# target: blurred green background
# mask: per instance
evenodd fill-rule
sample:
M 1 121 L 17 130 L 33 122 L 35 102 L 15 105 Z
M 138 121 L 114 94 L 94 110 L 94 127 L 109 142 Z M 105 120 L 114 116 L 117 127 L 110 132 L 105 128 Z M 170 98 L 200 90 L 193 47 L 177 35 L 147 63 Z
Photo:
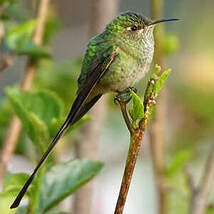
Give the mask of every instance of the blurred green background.
M 166 33 L 165 37 L 164 50 L 166 54 L 165 67 L 173 70 L 167 83 L 168 90 L 167 105 L 167 111 L 165 115 L 166 163 L 165 177 L 169 191 L 167 199 L 168 214 L 188 213 L 190 192 L 184 170 L 186 164 L 190 167 L 197 185 L 200 179 L 211 147 L 214 141 L 214 49 L 213 40 L 214 30 L 213 25 L 214 15 L 213 11 L 214 1 L 203 0 L 164 0 L 164 17 L 180 18 L 181 22 L 164 24 Z M 57 94 L 63 104 L 63 116 L 67 113 L 73 101 L 77 88 L 76 81 L 81 68 L 81 60 L 88 43 L 88 15 L 88 9 L 90 2 L 85 0 L 79 0 L 59 1 L 53 0 L 48 11 L 48 19 L 44 39 L 44 43 L 52 54 L 52 59 L 46 58 L 39 60 L 35 81 L 33 89 L 48 89 Z M 114 105 L 112 95 L 108 99 L 108 107 L 99 144 L 99 159 L 105 163 L 105 167 L 95 180 L 93 202 L 91 209 L 93 214 L 109 214 L 113 212 L 119 189 L 129 143 L 129 135 L 122 118 L 118 106 Z M 149 133 L 146 133 L 125 208 L 124 214 L 137 214 L 141 213 L 152 214 L 158 214 L 158 200 L 156 191 L 149 143 L 150 139 Z M 16 85 L 21 81 L 25 69 L 27 56 L 18 56 L 12 66 L 0 74 L 0 148 L 4 138 L 12 112 L 11 107 L 6 98 L 5 88 Z M 3 18 L 5 30 L 6 30 L 35 16 L 36 1 L 21 0 L 15 1 L 8 8 Z M 37 155 L 32 150 L 32 146 L 24 131 L 22 132 L 16 151 L 9 165 L 9 172 L 31 172 L 33 165 L 27 160 Z M 128 10 L 140 12 L 151 18 L 151 0 L 119 0 L 117 13 Z M 81 129 L 77 129 L 67 137 L 60 151 L 59 160 L 65 160 L 75 158 L 75 142 L 81 138 Z M 209 199 L 209 208 L 207 213 L 213 213 L 214 199 L 214 190 Z M 6 44 L 3 42 L 0 47 L 0 54 L 2 55 L 10 53 Z M 71 210 L 69 200 L 62 209 Z

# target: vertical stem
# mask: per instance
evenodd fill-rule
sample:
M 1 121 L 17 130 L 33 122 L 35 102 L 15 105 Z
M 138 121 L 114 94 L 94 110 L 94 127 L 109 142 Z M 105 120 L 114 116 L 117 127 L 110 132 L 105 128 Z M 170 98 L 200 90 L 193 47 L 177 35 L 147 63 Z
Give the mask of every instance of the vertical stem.
M 141 146 L 143 132 L 142 134 L 140 130 L 136 130 L 132 136 L 131 134 L 130 140 L 130 144 L 127 159 L 122 181 L 119 195 L 116 206 L 114 214 L 122 214 L 125 204 L 129 188 L 134 170 L 138 154 Z
M 138 155 L 142 142 L 143 137 L 145 132 L 148 121 L 149 113 L 151 105 L 152 104 L 146 101 L 144 118 L 140 121 L 139 126 L 138 128 L 133 131 L 135 132 L 130 132 L 130 144 L 127 159 L 124 173 L 118 198 L 114 214 L 122 214 L 124 209 L 125 204 L 129 189 L 133 174 L 136 162 Z M 122 107 L 120 111 L 123 111 Z
M 208 203 L 209 194 L 211 190 L 212 185 L 214 180 L 214 145 L 212 145 L 212 148 L 210 154 L 206 163 L 206 165 L 202 179 L 201 185 L 199 187 L 195 192 L 193 189 L 192 193 L 192 197 L 190 207 L 190 214 L 201 214 L 205 213 L 206 209 L 207 209 Z
M 2 181 L 5 175 L 7 167 L 11 157 L 15 150 L 20 134 L 22 129 L 22 125 L 19 119 L 15 116 L 14 115 L 10 123 L 6 137 L 3 143 L 2 154 L 1 152 L 0 163 L 0 182 Z M 37 18 L 38 22 L 33 38 L 34 42 L 38 45 L 40 45 L 42 41 L 43 34 L 46 17 L 48 9 L 49 1 L 50 0 L 40 0 L 40 1 Z M 29 90 L 32 86 L 35 74 L 36 66 L 36 62 L 31 59 L 29 59 L 26 68 L 26 72 L 22 82 L 20 90 L 25 91 Z
M 155 182 L 156 182 L 159 199 L 159 214 L 167 214 L 167 189 L 165 184 L 163 175 L 163 171 L 165 167 L 165 142 L 164 144 L 165 139 L 164 134 L 166 117 L 165 117 L 167 97 L 167 92 L 166 88 L 163 88 L 159 95 L 156 107 L 156 112 L 155 117 L 150 127 L 151 141 L 151 149 L 155 178 Z M 161 24 L 156 26 L 154 34 L 155 38 L 155 49 L 154 62 L 158 64 L 162 67 L 164 67 L 164 54 L 163 50 L 164 30 L 163 24 Z M 152 0 L 152 11 L 153 21 L 163 17 L 163 8 L 164 0 Z
M 98 150 L 98 146 L 104 118 L 105 117 L 106 107 L 107 100 L 105 96 L 91 109 L 90 113 L 94 119 L 83 126 L 81 142 L 77 144 L 77 156 L 80 158 L 86 158 L 96 160 L 99 158 Z M 116 13 L 117 9 L 117 0 L 89 0 L 89 31 L 88 33 L 90 38 L 95 35 L 102 32 L 106 24 L 113 19 Z M 79 214 L 87 214 L 91 213 L 91 201 L 93 197 L 93 182 L 89 182 L 89 183 L 85 185 L 79 190 L 77 192 L 75 196 L 74 213 Z

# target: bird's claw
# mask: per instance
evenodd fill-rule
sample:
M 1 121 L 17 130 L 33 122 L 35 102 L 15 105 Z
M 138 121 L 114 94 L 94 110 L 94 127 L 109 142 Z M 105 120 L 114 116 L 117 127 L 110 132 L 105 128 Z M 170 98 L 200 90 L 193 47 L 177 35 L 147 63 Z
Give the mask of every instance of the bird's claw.
M 137 93 L 137 89 L 134 87 L 129 87 L 128 89 L 133 91 L 136 93 Z M 127 90 L 127 89 L 126 89 L 126 90 Z
M 127 104 L 132 98 L 132 96 L 130 92 L 130 90 L 135 91 L 133 92 L 137 93 L 137 89 L 134 87 L 130 87 L 128 88 L 123 91 L 117 91 L 118 95 L 116 96 L 115 96 L 114 101 L 115 105 L 118 101 L 118 103 L 123 103 Z

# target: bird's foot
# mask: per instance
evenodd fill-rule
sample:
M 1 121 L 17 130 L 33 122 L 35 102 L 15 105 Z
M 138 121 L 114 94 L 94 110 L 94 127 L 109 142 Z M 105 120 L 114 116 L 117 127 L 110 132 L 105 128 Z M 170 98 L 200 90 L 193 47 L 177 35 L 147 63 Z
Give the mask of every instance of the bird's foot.
M 128 88 L 122 91 L 117 90 L 116 92 L 118 93 L 116 97 L 115 95 L 114 102 L 115 103 L 119 102 L 120 103 L 124 103 L 126 104 L 131 100 L 132 96 L 130 92 L 130 90 L 135 91 L 133 92 L 137 93 L 137 89 L 134 87 L 128 87 Z
M 131 90 L 135 92 L 137 95 L 137 89 L 134 87 L 130 87 L 128 88 L 130 92 L 130 90 Z

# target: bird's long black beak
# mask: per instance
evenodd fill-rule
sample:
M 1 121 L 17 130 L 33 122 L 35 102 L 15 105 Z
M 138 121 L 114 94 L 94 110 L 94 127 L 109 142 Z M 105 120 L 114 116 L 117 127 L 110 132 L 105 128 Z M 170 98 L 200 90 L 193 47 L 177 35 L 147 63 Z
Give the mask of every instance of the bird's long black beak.
M 160 19 L 151 23 L 150 25 L 154 25 L 162 22 L 177 21 L 179 21 L 179 19 L 175 18 L 170 18 L 166 19 L 168 18 L 162 18 L 164 19 Z

